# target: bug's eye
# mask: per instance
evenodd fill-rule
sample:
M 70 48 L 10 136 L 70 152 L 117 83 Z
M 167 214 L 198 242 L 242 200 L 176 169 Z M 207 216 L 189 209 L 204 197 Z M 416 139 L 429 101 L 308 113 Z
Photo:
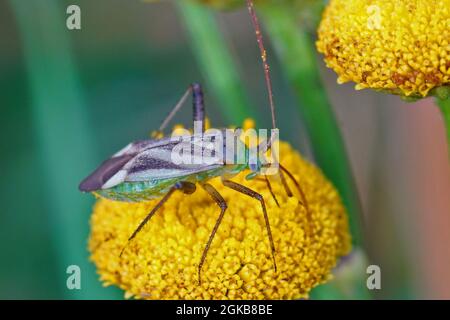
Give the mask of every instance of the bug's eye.
M 250 170 L 253 172 L 259 171 L 258 170 L 258 165 L 254 163 L 250 163 L 249 166 Z

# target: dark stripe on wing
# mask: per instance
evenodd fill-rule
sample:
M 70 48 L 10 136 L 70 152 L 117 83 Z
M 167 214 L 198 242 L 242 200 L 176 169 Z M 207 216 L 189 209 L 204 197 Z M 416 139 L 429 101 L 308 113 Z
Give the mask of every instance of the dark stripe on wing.
M 127 170 L 129 174 L 131 174 L 151 169 L 181 169 L 180 167 L 172 162 L 166 161 L 164 160 L 151 157 L 139 156 Z
M 131 154 L 125 154 L 120 156 L 111 158 L 103 162 L 94 172 L 81 182 L 79 186 L 80 191 L 86 192 L 90 192 L 101 189 L 102 186 L 115 174 L 122 169 L 124 165 L 130 161 L 135 155 Z

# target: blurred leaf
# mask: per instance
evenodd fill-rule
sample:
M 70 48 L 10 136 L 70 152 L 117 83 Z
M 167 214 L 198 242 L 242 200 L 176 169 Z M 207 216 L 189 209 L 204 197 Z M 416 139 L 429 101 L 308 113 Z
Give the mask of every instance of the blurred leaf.
M 110 289 L 102 288 L 92 264 L 88 262 L 87 241 L 89 229 L 88 223 L 92 196 L 79 194 L 77 186 L 79 182 L 95 165 L 94 149 L 91 144 L 91 130 L 86 122 L 87 111 L 83 99 L 76 69 L 73 60 L 68 36 L 71 31 L 67 30 L 63 19 L 65 10 L 57 0 L 28 1 L 24 0 L 10 0 L 20 31 L 32 98 L 33 123 L 36 134 L 35 138 L 39 151 L 42 169 L 47 179 L 41 182 L 41 187 L 47 199 L 53 237 L 59 260 L 57 277 L 66 298 L 110 298 L 119 297 Z M 69 291 L 66 287 L 66 268 L 73 263 L 81 268 L 81 290 Z
M 352 236 L 354 245 L 360 245 L 362 241 L 361 218 L 362 212 L 348 159 L 343 140 L 325 90 L 321 81 L 318 66 L 316 60 L 314 44 L 307 33 L 302 30 L 296 22 L 294 13 L 280 5 L 263 5 L 259 8 L 275 49 L 285 73 L 296 93 L 299 103 L 298 108 L 306 124 L 314 155 L 315 161 L 337 188 L 348 211 Z
M 447 141 L 449 157 L 450 157 L 450 97 L 446 97 L 445 99 L 443 98 L 436 98 L 437 103 L 441 111 L 442 116 L 446 130 L 447 136 Z
M 355 248 L 349 255 L 343 258 L 333 272 L 333 279 L 327 283 L 317 287 L 311 292 L 311 299 L 323 299 L 327 300 L 338 299 L 356 299 L 360 300 L 371 299 L 371 295 L 366 285 L 367 277 L 366 270 L 369 264 L 365 253 L 359 248 Z
M 245 93 L 244 86 L 241 80 L 232 55 L 227 47 L 226 42 L 216 23 L 213 13 L 208 9 L 201 5 L 184 0 L 176 1 L 177 7 L 186 27 L 189 37 L 190 43 L 202 72 L 207 80 L 206 87 L 210 87 L 222 107 L 221 110 L 228 122 L 236 125 L 240 125 L 246 117 L 255 117 L 249 105 L 248 99 Z

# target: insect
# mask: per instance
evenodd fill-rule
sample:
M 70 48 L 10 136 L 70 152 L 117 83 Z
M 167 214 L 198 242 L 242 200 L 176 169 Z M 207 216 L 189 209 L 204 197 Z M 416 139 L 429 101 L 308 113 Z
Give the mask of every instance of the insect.
M 198 267 L 198 280 L 201 284 L 201 272 L 212 242 L 227 209 L 227 203 L 221 195 L 208 181 L 219 176 L 223 185 L 242 194 L 253 198 L 259 201 L 264 218 L 271 249 L 274 269 L 277 270 L 275 255 L 275 248 L 265 202 L 262 195 L 247 187 L 230 180 L 233 176 L 248 169 L 252 172 L 246 177 L 250 179 L 261 174 L 277 205 L 279 204 L 273 193 L 269 180 L 262 172 L 263 167 L 267 165 L 259 161 L 250 163 L 249 157 L 245 156 L 243 163 L 229 163 L 226 159 L 226 151 L 218 161 L 210 164 L 200 163 L 178 164 L 171 159 L 174 149 L 182 143 L 188 144 L 189 150 L 195 149 L 195 144 L 200 141 L 183 135 L 176 138 L 166 137 L 132 142 L 123 149 L 101 164 L 94 172 L 81 182 L 79 189 L 84 192 L 91 192 L 113 200 L 137 202 L 155 199 L 161 199 L 142 221 L 128 239 L 129 244 L 176 190 L 187 194 L 191 194 L 196 191 L 196 186 L 200 185 L 218 205 L 220 212 L 212 231 L 204 248 Z M 193 105 L 193 116 L 194 124 L 200 123 L 201 130 L 200 143 L 209 138 L 207 134 L 203 135 L 205 131 L 205 109 L 202 89 L 199 84 L 193 83 L 188 89 L 163 122 L 158 131 L 162 133 L 170 121 L 180 109 L 188 97 L 192 93 Z M 276 129 L 275 111 L 268 63 L 258 20 L 251 0 L 247 0 L 248 9 L 256 32 L 256 36 L 262 59 L 271 112 L 273 129 Z M 293 195 L 287 184 L 284 173 L 293 181 L 301 197 L 301 202 L 308 213 L 306 198 L 299 184 L 286 168 L 279 164 L 278 173 L 288 196 Z M 264 153 L 271 150 L 273 141 L 272 135 L 267 143 L 263 142 L 258 145 L 259 150 Z M 249 155 L 248 148 L 244 143 L 245 155 Z M 228 147 L 224 144 L 224 151 Z M 206 151 L 201 148 L 201 152 Z

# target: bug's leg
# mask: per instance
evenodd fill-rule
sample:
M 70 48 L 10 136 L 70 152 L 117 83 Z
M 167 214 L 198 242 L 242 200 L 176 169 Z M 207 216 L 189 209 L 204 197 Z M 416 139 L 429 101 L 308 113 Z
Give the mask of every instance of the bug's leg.
M 275 257 L 275 248 L 272 235 L 271 229 L 267 212 L 264 199 L 261 194 L 258 193 L 247 187 L 232 181 L 228 180 L 222 180 L 222 183 L 227 187 L 258 200 L 260 202 L 264 216 L 267 231 L 269 239 L 272 252 L 272 255 L 275 272 L 277 271 L 277 267 Z
M 289 198 L 293 196 L 293 194 L 288 185 L 285 178 L 282 170 L 278 170 L 278 174 L 281 180 L 283 186 Z M 274 137 L 272 134 L 268 142 L 263 142 L 257 147 L 259 148 L 263 148 L 261 149 L 266 151 L 265 152 L 272 149 L 272 146 Z M 279 163 L 275 154 L 273 154 L 274 161 Z
M 312 228 L 312 218 L 307 199 L 305 194 L 299 183 L 291 173 L 285 167 L 280 164 L 279 165 L 279 166 L 281 170 L 280 172 L 285 172 L 295 185 L 300 195 L 301 199 L 300 203 L 304 206 L 306 213 L 306 217 L 308 222 L 308 226 L 309 226 L 306 230 L 307 234 L 310 235 Z
M 274 193 L 270 182 L 267 176 L 268 175 L 264 175 L 264 179 L 260 178 L 256 178 L 253 180 L 260 181 L 266 183 L 267 186 L 271 194 L 271 195 L 275 202 L 278 207 L 280 207 L 279 203 Z
M 191 86 L 193 95 L 193 113 L 194 129 L 195 127 L 195 123 L 200 124 L 202 134 L 205 130 L 205 108 L 204 103 L 203 92 L 200 84 L 194 82 Z
M 282 172 L 286 173 L 291 180 L 292 180 L 296 187 L 302 199 L 302 203 L 305 208 L 309 218 L 310 215 L 309 208 L 305 193 L 304 192 L 300 185 L 293 175 L 283 166 L 280 163 L 279 166 Z
M 164 130 L 175 115 L 181 108 L 192 91 L 192 86 L 189 86 L 185 93 L 183 95 L 171 111 L 164 120 L 155 134 L 159 134 L 158 133 L 162 134 Z
M 160 201 L 150 212 L 142 221 L 136 229 L 128 239 L 127 245 L 128 245 L 131 240 L 133 240 L 146 224 L 162 206 L 170 197 L 176 190 L 180 190 L 187 194 L 192 194 L 196 189 L 195 183 L 187 182 L 177 182 L 164 196 Z M 122 250 L 119 256 L 123 256 L 122 255 L 127 246 L 122 249 Z
M 285 177 L 282 170 L 278 172 L 279 175 L 283 186 L 289 198 L 293 196 L 293 194 L 288 185 Z
M 267 176 L 268 175 L 264 175 L 265 181 L 268 188 L 277 206 L 280 207 L 279 203 L 274 193 L 270 182 Z
M 201 271 L 207 255 L 208 251 L 216 233 L 222 221 L 225 212 L 227 208 L 227 205 L 225 201 L 218 191 L 211 185 L 207 183 L 201 184 L 204 189 L 211 197 L 217 204 L 221 208 L 221 212 L 212 231 L 210 235 L 207 243 L 203 251 L 201 259 L 199 265 L 198 270 L 198 274 L 199 284 L 201 284 Z

